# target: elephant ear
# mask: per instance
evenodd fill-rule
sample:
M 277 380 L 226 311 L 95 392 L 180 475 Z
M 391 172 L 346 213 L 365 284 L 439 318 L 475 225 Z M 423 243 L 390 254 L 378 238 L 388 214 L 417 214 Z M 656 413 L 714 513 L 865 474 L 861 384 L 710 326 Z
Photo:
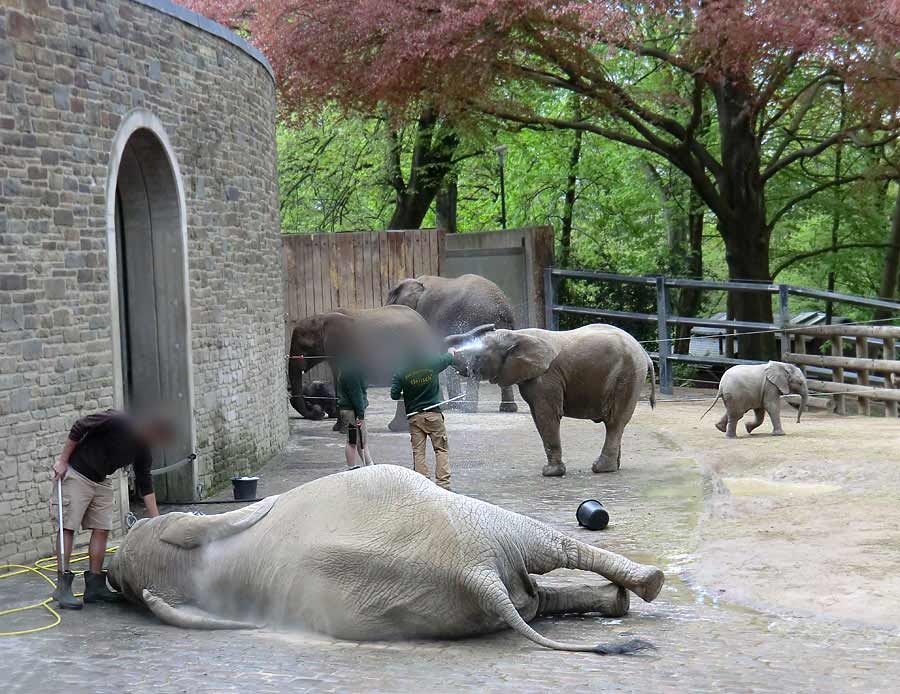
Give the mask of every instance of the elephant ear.
M 404 305 L 415 310 L 421 296 L 425 292 L 425 287 L 423 283 L 417 279 L 407 278 L 399 282 L 390 292 L 387 299 L 387 305 Z
M 322 315 L 322 324 L 323 344 L 326 355 L 332 356 L 344 354 L 351 346 L 352 331 L 354 324 L 354 319 L 345 313 L 336 311 Z
M 166 518 L 177 517 L 173 520 L 169 521 L 160 536 L 161 541 L 186 549 L 191 549 L 232 536 L 253 526 L 270 512 L 279 497 L 275 495 L 266 498 L 259 502 L 231 512 L 204 516 L 200 516 L 187 513 L 175 513 L 167 514 Z
M 542 337 L 527 334 L 521 331 L 498 330 L 496 334 L 499 348 L 505 349 L 503 361 L 499 371 L 496 383 L 502 386 L 512 386 L 538 377 L 545 373 L 558 354 L 558 350 Z
M 790 393 L 788 368 L 786 364 L 779 362 L 769 361 L 765 368 L 765 374 L 766 380 L 773 384 L 779 391 L 782 395 L 786 395 Z

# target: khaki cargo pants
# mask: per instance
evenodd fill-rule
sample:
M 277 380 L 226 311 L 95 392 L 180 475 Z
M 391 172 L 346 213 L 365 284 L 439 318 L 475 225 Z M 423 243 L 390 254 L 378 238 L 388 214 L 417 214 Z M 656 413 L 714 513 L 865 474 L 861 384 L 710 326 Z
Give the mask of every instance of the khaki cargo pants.
M 430 471 L 426 463 L 427 439 L 430 438 L 435 455 L 435 482 L 444 489 L 450 489 L 450 474 L 448 440 L 443 414 L 439 412 L 422 412 L 411 416 L 408 420 L 409 424 L 414 466 L 415 471 L 430 478 Z

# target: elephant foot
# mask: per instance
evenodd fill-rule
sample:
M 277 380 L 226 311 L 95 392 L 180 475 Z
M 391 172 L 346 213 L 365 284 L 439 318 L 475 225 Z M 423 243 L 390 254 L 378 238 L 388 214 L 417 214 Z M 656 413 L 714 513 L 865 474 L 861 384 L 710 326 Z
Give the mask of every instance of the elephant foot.
M 726 431 L 727 425 L 720 422 L 715 422 L 715 426 L 720 432 L 725 433 Z
M 566 468 L 563 463 L 553 464 L 547 463 L 542 470 L 542 475 L 546 477 L 559 477 L 564 476 L 566 472 Z
M 736 439 L 737 437 L 736 433 L 730 433 L 726 432 L 725 438 L 728 439 Z
M 499 407 L 500 412 L 510 413 L 514 413 L 518 411 L 518 406 L 516 402 L 512 401 L 502 401 Z
M 646 575 L 641 579 L 641 584 L 637 587 L 631 589 L 646 602 L 652 602 L 658 595 L 664 583 L 665 579 L 664 573 L 656 567 L 646 567 Z
M 408 423 L 405 419 L 401 420 L 394 419 L 388 425 L 389 431 L 397 433 L 409 432 L 409 427 Z
M 772 433 L 772 436 L 785 436 L 786 432 L 782 429 L 778 430 L 774 430 Z
M 332 428 L 332 431 L 344 433 L 346 433 L 346 428 L 342 426 L 341 421 L 339 418 L 335 423 Z
M 620 466 L 619 460 L 609 458 L 603 455 L 601 455 L 596 459 L 592 465 L 592 471 L 595 473 L 605 473 L 614 472 L 618 470 Z

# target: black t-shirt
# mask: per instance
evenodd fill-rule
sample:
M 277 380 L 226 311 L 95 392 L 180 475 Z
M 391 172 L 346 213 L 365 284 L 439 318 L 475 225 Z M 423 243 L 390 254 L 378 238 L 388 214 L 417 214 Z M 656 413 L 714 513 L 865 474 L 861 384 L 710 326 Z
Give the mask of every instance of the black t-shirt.
M 74 423 L 70 431 L 69 439 L 78 443 L 69 460 L 70 466 L 83 476 L 97 483 L 103 482 L 106 477 L 119 469 L 132 465 L 134 470 L 136 489 L 140 497 L 154 492 L 151 473 L 152 457 L 150 449 L 137 435 L 132 419 L 124 413 L 112 409 L 85 416 Z

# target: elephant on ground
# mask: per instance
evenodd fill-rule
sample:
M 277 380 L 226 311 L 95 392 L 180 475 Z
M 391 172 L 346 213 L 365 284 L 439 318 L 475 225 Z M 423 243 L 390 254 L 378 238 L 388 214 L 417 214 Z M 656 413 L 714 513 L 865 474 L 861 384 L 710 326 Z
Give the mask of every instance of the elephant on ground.
M 235 511 L 202 517 L 180 512 L 137 521 L 115 554 L 109 568 L 109 581 L 131 601 L 145 604 L 161 621 L 174 626 L 196 628 L 298 627 L 349 640 L 468 637 L 511 628 L 536 643 L 553 649 L 604 653 L 625 651 L 635 643 L 610 647 L 556 642 L 539 634 L 526 623 L 539 615 L 596 612 L 606 616 L 623 616 L 629 609 L 628 589 L 646 601 L 656 598 L 665 580 L 662 571 L 568 537 L 544 524 L 476 499 L 445 491 L 411 470 L 393 465 L 379 465 L 333 474 Z M 602 575 L 612 583 L 547 588 L 533 577 L 559 568 L 580 569 Z
M 709 412 L 721 397 L 727 411 L 716 424 L 716 428 L 725 433 L 727 438 L 736 438 L 737 423 L 748 411 L 753 410 L 755 417 L 754 421 L 745 424 L 748 435 L 763 423 L 767 412 L 773 424 L 773 435 L 780 436 L 785 434 L 781 424 L 781 395 L 799 394 L 801 399 L 797 417 L 798 422 L 808 403 L 809 393 L 805 376 L 801 369 L 794 365 L 782 362 L 771 361 L 763 364 L 737 365 L 726 370 L 720 381 L 717 396 L 703 416 Z
M 601 453 L 592 466 L 593 472 L 613 472 L 620 468 L 622 434 L 632 416 L 648 372 L 650 376 L 650 405 L 655 406 L 654 370 L 648 354 L 630 334 L 613 326 L 597 324 L 567 331 L 550 331 L 539 329 L 505 330 L 475 329 L 480 335 L 474 342 L 469 334 L 447 337 L 448 346 L 457 347 L 454 366 L 462 373 L 472 373 L 476 376 L 504 386 L 518 385 L 522 396 L 528 404 L 545 449 L 547 462 L 543 469 L 543 476 L 561 476 L 565 474 L 560 438 L 560 421 L 563 416 L 605 423 L 606 435 Z
M 388 305 L 405 305 L 415 310 L 426 319 L 429 324 L 442 337 L 467 332 L 479 325 L 494 324 L 497 328 L 514 329 L 514 311 L 509 299 L 495 283 L 479 275 L 467 274 L 456 278 L 448 278 L 424 275 L 416 278 L 404 279 L 391 290 L 387 299 Z M 477 412 L 478 396 L 478 379 L 470 378 L 466 386 L 466 398 L 463 411 Z M 517 412 L 514 386 L 502 386 L 499 410 L 503 412 Z M 459 389 L 458 377 L 448 370 L 448 397 L 457 396 Z
M 292 406 L 304 417 L 317 418 L 303 397 L 302 378 L 303 373 L 321 363 L 328 363 L 334 376 L 335 360 L 342 355 L 351 358 L 360 364 L 371 386 L 389 386 L 394 371 L 409 358 L 410 354 L 435 353 L 443 351 L 443 344 L 421 315 L 406 306 L 387 306 L 373 309 L 338 309 L 333 312 L 313 315 L 295 323 L 291 335 L 289 374 Z M 408 428 L 401 401 L 389 427 L 391 431 L 403 431 Z

